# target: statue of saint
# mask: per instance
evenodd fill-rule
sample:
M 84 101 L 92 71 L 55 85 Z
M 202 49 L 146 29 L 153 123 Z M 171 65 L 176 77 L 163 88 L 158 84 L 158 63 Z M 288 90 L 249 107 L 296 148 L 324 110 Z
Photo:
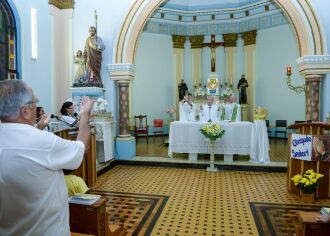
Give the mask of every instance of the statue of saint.
M 188 94 L 188 89 L 187 85 L 183 79 L 181 79 L 181 81 L 178 86 L 179 100 L 180 102 L 184 97 L 184 96 Z
M 245 80 L 245 75 L 242 75 L 237 86 L 237 88 L 239 91 L 239 104 L 247 104 L 247 97 L 246 88 L 248 87 L 248 83 L 246 79 Z
M 101 38 L 97 36 L 96 28 L 92 25 L 89 29 L 90 36 L 86 39 L 84 57 L 85 55 L 86 65 L 86 79 L 88 84 L 101 85 L 102 85 L 101 74 L 100 75 L 102 60 L 102 51 L 105 50 L 105 46 Z
M 85 60 L 83 56 L 83 54 L 81 50 L 78 50 L 75 56 L 74 57 L 74 64 L 76 65 L 75 72 L 74 84 L 80 84 L 84 83 L 85 77 Z

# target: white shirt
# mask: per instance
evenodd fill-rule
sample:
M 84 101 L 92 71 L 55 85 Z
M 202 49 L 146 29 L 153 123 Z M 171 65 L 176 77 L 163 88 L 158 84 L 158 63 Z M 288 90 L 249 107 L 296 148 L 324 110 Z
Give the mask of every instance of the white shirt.
M 85 148 L 83 142 L 65 140 L 49 132 L 43 131 L 29 125 L 13 123 L 1 123 L 0 126 L 0 229 L 0 235 L 48 235 L 52 236 L 65 235 L 70 235 L 68 201 L 68 195 L 63 173 L 62 169 L 75 169 L 80 166 L 83 156 Z
M 193 102 L 191 105 L 186 102 L 181 101 L 179 104 L 179 121 L 195 121 L 196 107 L 196 106 Z
M 204 122 L 208 122 L 210 119 L 213 122 L 218 121 L 218 106 L 214 104 L 211 105 L 211 107 L 207 104 L 206 104 L 202 106 L 202 110 L 200 112 L 200 121 Z

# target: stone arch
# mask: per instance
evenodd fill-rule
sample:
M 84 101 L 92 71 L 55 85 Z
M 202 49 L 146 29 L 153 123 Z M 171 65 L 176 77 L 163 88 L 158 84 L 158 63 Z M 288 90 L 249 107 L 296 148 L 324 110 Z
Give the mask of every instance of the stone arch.
M 304 0 L 293 3 L 292 1 L 282 0 L 274 0 L 282 9 L 287 16 L 294 29 L 297 41 L 299 54 L 301 57 L 307 55 L 322 55 L 326 50 L 324 37 L 321 31 L 321 28 L 317 18 L 308 0 Z M 113 62 L 116 64 L 122 64 L 124 63 L 135 64 L 135 55 L 140 36 L 144 26 L 150 16 L 164 0 L 139 0 L 134 2 L 124 22 L 120 31 L 117 43 L 115 47 L 113 58 L 114 58 Z
M 117 82 L 120 92 L 118 98 L 119 106 L 124 108 L 119 113 L 119 137 L 129 137 L 128 122 L 129 112 L 131 105 L 129 98 L 129 82 L 135 78 L 135 59 L 137 46 L 143 29 L 148 19 L 153 13 L 165 0 L 136 0 L 133 4 L 128 13 L 118 35 L 117 42 L 113 51 L 113 64 L 109 64 L 108 67 L 110 78 Z M 326 46 L 326 42 L 319 23 L 313 9 L 308 0 L 303 0 L 294 2 L 285 0 L 274 0 L 287 16 L 293 28 L 297 41 L 298 53 L 301 58 L 308 56 L 317 56 L 324 55 L 327 50 Z M 124 105 L 129 103 L 129 106 Z

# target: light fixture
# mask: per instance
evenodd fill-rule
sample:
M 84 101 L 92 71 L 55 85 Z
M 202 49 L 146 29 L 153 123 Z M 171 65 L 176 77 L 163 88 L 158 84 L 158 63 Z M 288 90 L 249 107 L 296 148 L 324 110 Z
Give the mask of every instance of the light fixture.
M 306 86 L 305 85 L 297 86 L 292 85 L 291 80 L 292 71 L 292 67 L 288 66 L 287 69 L 286 73 L 287 77 L 286 81 L 289 88 L 298 94 L 303 93 L 301 92 L 305 92 L 306 88 Z
M 31 8 L 31 12 L 30 10 L 31 16 L 31 58 L 33 59 L 37 59 L 38 55 L 37 46 L 37 9 L 35 8 Z

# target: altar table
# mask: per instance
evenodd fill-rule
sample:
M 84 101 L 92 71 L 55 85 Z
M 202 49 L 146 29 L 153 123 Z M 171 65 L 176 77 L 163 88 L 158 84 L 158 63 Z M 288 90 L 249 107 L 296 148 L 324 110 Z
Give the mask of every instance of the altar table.
M 168 154 L 171 158 L 173 153 L 189 153 L 189 160 L 197 160 L 197 153 L 210 153 L 208 149 L 208 143 L 205 137 L 200 130 L 204 123 L 200 122 L 188 122 L 176 121 L 171 123 L 169 134 L 169 145 Z M 216 141 L 215 150 L 215 154 L 224 154 L 224 161 L 229 162 L 233 162 L 233 154 L 250 155 L 251 149 L 251 136 L 253 125 L 251 122 L 244 121 L 242 122 L 219 122 L 225 132 L 221 139 Z

